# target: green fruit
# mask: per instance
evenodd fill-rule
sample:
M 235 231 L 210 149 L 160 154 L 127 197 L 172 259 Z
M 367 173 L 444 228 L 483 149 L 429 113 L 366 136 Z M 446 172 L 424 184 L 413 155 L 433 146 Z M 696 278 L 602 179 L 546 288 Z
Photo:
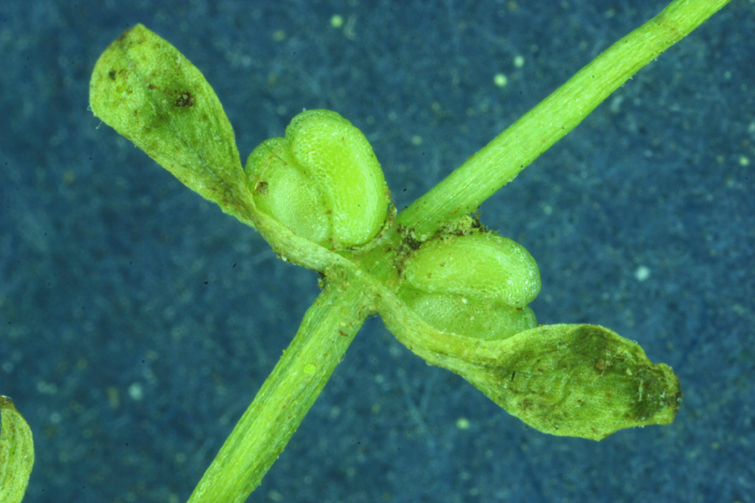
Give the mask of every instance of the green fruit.
M 467 297 L 455 294 L 428 293 L 402 287 L 398 295 L 432 327 L 440 331 L 457 335 L 464 335 L 484 340 L 498 340 L 535 327 L 537 324 L 534 312 L 528 307 L 514 307 L 499 301 L 486 298 Z
M 535 314 L 526 305 L 537 297 L 541 283 L 537 264 L 525 248 L 509 239 L 490 232 L 475 232 L 465 235 L 439 237 L 423 244 L 405 260 L 399 297 L 431 326 L 439 331 L 488 340 L 501 339 L 536 326 Z
M 285 138 L 274 138 L 266 141 L 256 148 L 248 158 L 246 170 L 248 185 L 258 209 L 272 216 L 288 227 L 296 234 L 331 249 L 342 249 L 366 244 L 376 236 L 383 226 L 390 201 L 389 193 L 381 168 L 369 143 L 359 129 L 335 112 L 324 110 L 310 110 L 297 115 L 286 129 Z

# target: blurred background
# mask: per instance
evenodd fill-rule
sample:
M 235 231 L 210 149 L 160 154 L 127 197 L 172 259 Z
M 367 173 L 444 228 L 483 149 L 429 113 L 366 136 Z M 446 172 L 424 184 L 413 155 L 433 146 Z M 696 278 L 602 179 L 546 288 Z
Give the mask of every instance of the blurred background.
M 140 22 L 171 42 L 202 71 L 227 109 L 243 160 L 264 139 L 282 135 L 290 119 L 303 109 L 328 108 L 341 113 L 365 133 L 380 160 L 399 210 L 408 205 L 608 46 L 661 10 L 665 1 L 567 0 L 559 2 L 471 1 L 85 1 L 4 0 L 0 10 L 0 392 L 11 397 L 34 431 L 37 459 L 25 502 L 184 502 L 296 330 L 318 291 L 315 273 L 279 261 L 259 236 L 186 188 L 88 111 L 88 82 L 97 57 L 122 31 Z M 483 224 L 523 244 L 539 262 L 544 287 L 533 307 L 540 323 L 592 323 L 604 325 L 641 344 L 652 361 L 671 364 L 682 381 L 685 401 L 673 425 L 618 432 L 601 442 L 549 436 L 525 427 L 456 375 L 427 365 L 398 343 L 377 318 L 370 318 L 298 432 L 249 502 L 582 502 L 586 501 L 755 502 L 754 428 L 755 222 L 755 2 L 736 0 L 628 82 L 579 126 L 481 207 Z

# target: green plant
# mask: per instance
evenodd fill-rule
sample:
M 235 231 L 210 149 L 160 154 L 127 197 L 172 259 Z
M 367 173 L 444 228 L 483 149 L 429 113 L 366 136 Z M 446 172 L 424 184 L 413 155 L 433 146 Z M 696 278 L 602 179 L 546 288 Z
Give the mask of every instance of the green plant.
M 170 45 L 142 27 L 133 28 L 117 40 L 99 60 L 92 79 L 92 111 L 134 142 L 196 192 L 217 203 L 226 212 L 255 227 L 282 258 L 318 271 L 324 276 L 324 293 L 308 312 L 295 339 L 192 496 L 193 501 L 237 501 L 245 498 L 282 450 L 368 314 L 378 311 L 396 337 L 426 360 L 459 373 L 508 410 L 542 431 L 599 439 L 624 426 L 671 422 L 678 406 L 678 382 L 666 365 L 650 365 L 639 347 L 608 330 L 590 325 L 536 327 L 526 304 L 537 291 L 534 280 L 536 270 L 523 253 L 467 215 L 583 119 L 601 101 L 640 68 L 726 3 L 722 2 L 677 2 L 649 23 L 618 43 L 472 158 L 435 189 L 398 216 L 375 203 L 368 224 L 356 221 L 348 210 L 344 228 L 353 238 L 332 231 L 331 216 L 340 212 L 333 198 L 344 190 L 345 181 L 334 182 L 307 169 L 296 172 L 305 181 L 291 184 L 296 204 L 306 201 L 318 224 L 300 220 L 296 211 L 282 217 L 288 205 L 263 203 L 270 190 L 292 178 L 279 175 L 265 179 L 272 169 L 290 169 L 301 156 L 287 153 L 283 140 L 262 149 L 245 173 L 239 161 L 232 130 L 215 95 L 200 73 Z M 473 255 L 491 257 L 481 274 L 461 275 L 451 285 L 426 276 L 449 261 L 459 262 Z M 513 276 L 511 292 L 484 283 L 496 261 L 507 264 L 495 273 Z M 504 311 L 511 320 L 495 330 Z M 321 179 L 313 191 L 308 177 Z

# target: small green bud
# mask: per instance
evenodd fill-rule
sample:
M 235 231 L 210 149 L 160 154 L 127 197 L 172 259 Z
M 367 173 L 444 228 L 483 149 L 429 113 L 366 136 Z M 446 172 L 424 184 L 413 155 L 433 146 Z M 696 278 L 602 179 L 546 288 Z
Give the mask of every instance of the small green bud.
M 447 236 L 428 241 L 405 260 L 402 276 L 403 284 L 398 292 L 399 297 L 431 326 L 442 332 L 488 340 L 501 339 L 536 326 L 535 314 L 526 305 L 537 296 L 541 284 L 537 264 L 525 248 L 509 239 L 490 232 L 475 231 L 469 234 Z
M 390 199 L 382 170 L 369 143 L 359 129 L 335 112 L 324 110 L 310 110 L 297 115 L 286 129 L 285 138 L 273 138 L 260 144 L 248 158 L 246 170 L 248 185 L 258 209 L 272 216 L 288 227 L 296 234 L 331 249 L 341 249 L 366 244 L 376 236 L 384 224 Z

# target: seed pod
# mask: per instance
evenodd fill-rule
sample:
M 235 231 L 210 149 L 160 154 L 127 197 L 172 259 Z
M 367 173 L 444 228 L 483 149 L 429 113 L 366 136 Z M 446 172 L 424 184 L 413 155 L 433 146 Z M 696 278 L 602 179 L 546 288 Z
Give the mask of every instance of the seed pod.
M 252 152 L 247 161 L 246 173 L 249 186 L 258 209 L 274 217 L 298 235 L 331 249 L 341 249 L 366 244 L 379 232 L 385 222 L 389 201 L 389 193 L 381 168 L 369 143 L 362 133 L 348 121 L 335 112 L 324 110 L 310 110 L 297 115 L 286 129 L 285 138 L 275 138 L 265 141 Z
M 443 332 L 483 339 L 500 339 L 537 326 L 534 312 L 525 306 L 537 296 L 541 284 L 537 264 L 525 248 L 509 239 L 490 232 L 475 232 L 466 235 L 445 237 L 426 242 L 405 261 L 402 275 L 403 283 L 397 294 L 433 327 Z

